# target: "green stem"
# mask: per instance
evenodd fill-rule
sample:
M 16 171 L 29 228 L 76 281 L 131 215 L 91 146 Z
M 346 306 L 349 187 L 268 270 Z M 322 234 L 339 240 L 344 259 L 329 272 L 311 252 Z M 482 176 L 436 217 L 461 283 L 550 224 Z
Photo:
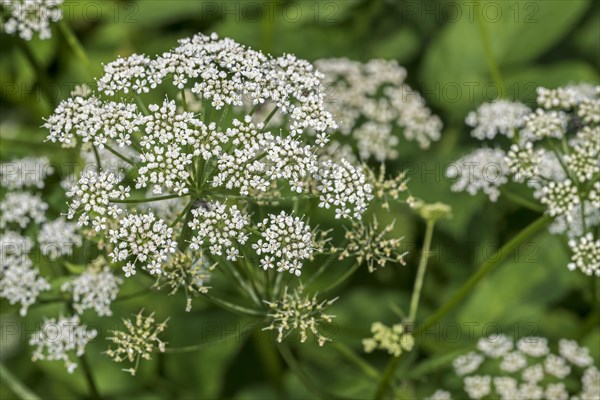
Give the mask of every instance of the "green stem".
M 135 96 L 136 100 L 144 115 L 149 115 L 149 112 L 147 108 L 140 95 L 136 93 Z
M 190 240 L 192 235 L 192 230 L 188 223 L 194 218 L 192 211 L 195 200 L 197 200 L 192 198 L 191 201 L 190 206 L 187 212 L 177 243 L 178 250 L 182 253 L 186 251 L 190 244 Z
M 422 324 L 418 326 L 414 333 L 415 337 L 426 330 L 439 321 L 447 314 L 458 305 L 460 301 L 468 295 L 472 290 L 484 277 L 501 264 L 504 259 L 514 251 L 521 244 L 535 234 L 553 220 L 549 215 L 543 215 L 527 226 L 489 258 L 479 267 L 475 274 L 471 276 L 465 284 L 442 306 L 430 317 Z
M 131 165 L 135 167 L 137 167 L 136 163 L 132 160 L 118 152 L 111 147 L 105 144 L 104 143 L 104 147 L 109 151 L 119 158 Z
M 308 287 L 320 276 L 324 273 L 325 269 L 336 259 L 337 253 L 336 251 L 332 251 L 328 258 L 323 262 L 321 264 L 318 269 L 307 281 L 304 285 Z M 345 243 L 340 246 L 340 248 L 344 248 L 346 245 Z
M 420 297 L 422 290 L 425 275 L 428 261 L 430 254 L 430 250 L 433 234 L 435 224 L 435 220 L 429 220 L 427 223 L 424 243 L 421 255 L 414 287 L 409 310 L 408 322 L 412 324 L 416 319 Z
M 191 199 L 184 209 L 170 225 L 171 228 L 175 227 L 180 220 L 184 217 L 193 206 L 195 199 Z
M 323 292 L 328 292 L 332 290 L 341 284 L 345 281 L 360 267 L 361 263 L 356 262 L 351 268 L 347 270 L 344 274 L 331 284 L 325 289 L 324 288 Z
M 316 383 L 313 380 L 301 367 L 297 360 L 295 359 L 288 346 L 280 343 L 277 347 L 282 357 L 290 368 L 307 388 L 321 399 L 334 400 L 346 400 L 343 397 L 333 394 L 322 388 Z
M 481 9 L 476 9 L 475 14 L 476 22 L 481 36 L 482 42 L 484 49 L 485 56 L 492 78 L 498 86 L 499 93 L 499 97 L 502 98 L 504 97 L 506 92 L 503 80 L 500 73 L 500 70 L 494 56 L 490 41 L 490 39 L 481 16 Z
M 88 70 L 91 76 L 95 76 L 95 71 L 84 49 L 79 40 L 67 23 L 64 19 L 58 23 L 59 29 L 65 40 L 75 55 L 84 65 Z
M 540 230 L 553 219 L 545 214 L 526 227 L 481 265 L 477 271 L 459 290 L 452 298 L 443 305 L 430 317 L 422 324 L 418 326 L 413 335 L 418 340 L 421 333 L 425 331 L 436 323 L 459 304 L 462 299 L 467 296 L 480 281 L 497 266 L 522 243 Z M 374 399 L 377 400 L 381 399 L 385 393 L 401 359 L 400 357 L 392 357 L 387 365 L 383 377 L 378 386 Z
M 513 202 L 526 208 L 533 211 L 540 213 L 544 211 L 544 208 L 534 202 L 520 196 L 503 188 L 501 190 L 501 194 Z
M 165 350 L 166 353 L 184 353 L 197 351 L 203 349 L 207 347 L 226 342 L 234 338 L 238 338 L 242 333 L 235 331 L 219 338 L 218 339 L 192 345 L 179 347 L 167 348 Z
M 41 400 L 38 396 L 21 382 L 5 367 L 3 363 L 0 363 L 0 379 L 19 399 L 26 400 Z
M 88 383 L 91 399 L 101 399 L 96 385 L 92 374 L 90 366 L 84 354 L 84 355 L 80 356 L 79 359 L 86 379 Z
M 187 112 L 188 111 L 187 104 L 186 100 L 185 89 L 181 89 L 180 93 L 181 93 L 182 102 L 183 110 Z
M 28 61 L 34 70 L 38 79 L 39 86 L 41 90 L 44 94 L 51 109 L 53 109 L 56 107 L 56 103 L 53 98 L 52 93 L 50 89 L 50 82 L 44 69 L 29 46 L 28 43 L 22 40 L 16 40 L 19 46 L 23 52 Z
M 281 360 L 276 349 L 274 348 L 272 343 L 269 339 L 269 336 L 263 332 L 258 328 L 254 330 L 253 337 L 253 343 L 261 361 L 264 367 L 264 369 L 268 378 L 277 391 L 281 393 L 283 389 L 283 370 Z
M 99 174 L 101 172 L 102 168 L 100 157 L 97 149 L 96 146 L 92 145 L 94 155 L 97 166 L 97 168 L 96 169 Z
M 331 345 L 344 357 L 344 358 L 354 364 L 366 375 L 374 379 L 380 379 L 381 375 L 379 373 L 375 368 L 346 345 L 340 342 L 336 342 Z
M 279 109 L 278 107 L 275 107 L 267 117 L 263 123 L 265 127 L 270 121 Z
M 264 317 L 266 313 L 256 310 L 247 308 L 224 300 L 220 299 L 208 294 L 203 294 L 202 296 L 216 305 L 220 306 L 233 312 L 238 314 L 251 316 L 255 317 L 257 316 Z

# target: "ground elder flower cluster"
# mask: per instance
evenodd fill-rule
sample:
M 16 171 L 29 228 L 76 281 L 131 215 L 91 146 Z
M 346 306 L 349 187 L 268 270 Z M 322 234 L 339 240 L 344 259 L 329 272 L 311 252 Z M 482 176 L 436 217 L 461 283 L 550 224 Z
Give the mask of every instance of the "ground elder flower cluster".
M 504 192 L 510 192 L 509 182 L 526 185 L 534 201 L 542 206 L 546 214 L 554 219 L 549 229 L 552 233 L 565 235 L 572 254 L 572 262 L 567 266 L 572 270 L 576 269 L 589 276 L 600 276 L 600 265 L 598 261 L 600 246 L 597 227 L 600 221 L 600 87 L 586 84 L 581 84 L 554 89 L 538 88 L 537 107 L 534 111 L 522 104 L 501 100 L 484 104 L 476 111 L 469 113 L 466 123 L 473 128 L 472 136 L 480 140 L 487 140 L 502 136 L 509 145 L 503 148 L 491 143 L 460 159 L 448 168 L 447 175 L 456 180 L 451 188 L 455 191 L 465 191 L 472 195 L 482 192 L 495 202 Z
M 338 130 L 343 136 L 335 136 L 337 140 L 343 140 L 344 135 L 352 138 L 351 144 L 362 160 L 373 159 L 380 162 L 396 159 L 398 154 L 400 132 L 408 142 L 416 141 L 421 148 L 428 148 L 431 143 L 440 139 L 442 126 L 441 120 L 424 105 L 424 99 L 405 82 L 406 70 L 395 61 L 376 59 L 363 63 L 346 59 L 321 59 L 314 64 L 325 76 L 327 98 L 326 102 L 327 108 L 334 115 L 339 126 Z
M 455 374 L 463 380 L 462 391 L 454 397 L 447 391 L 441 389 L 435 392 L 429 399 L 436 400 L 466 397 L 472 399 L 497 398 L 503 400 L 526 399 L 538 400 L 545 399 L 596 399 L 600 393 L 600 372 L 587 347 L 580 346 L 575 340 L 562 339 L 558 341 L 558 352 L 552 351 L 548 339 L 541 337 L 524 337 L 516 341 L 501 334 L 479 339 L 476 350 L 464 354 L 454 359 L 453 364 Z
M 0 3 L 1 27 L 4 32 L 11 35 L 17 35 L 21 38 L 28 41 L 33 39 L 34 34 L 38 34 L 40 39 L 49 39 L 52 35 L 50 23 L 59 21 L 63 18 L 63 13 L 61 7 L 63 0 L 2 0 Z
M 370 272 L 387 265 L 404 264 L 405 253 L 399 250 L 402 238 L 387 237 L 393 224 L 380 229 L 369 208 L 372 202 L 389 209 L 391 202 L 401 202 L 407 189 L 405 176 L 387 177 L 383 165 L 378 175 L 365 164 L 360 164 L 352 153 L 332 152 L 330 134 L 339 128 L 321 89 L 326 76 L 306 61 L 289 54 L 276 57 L 249 48 L 230 39 L 200 34 L 179 41 L 174 48 L 155 57 L 136 54 L 107 63 L 94 88 L 81 84 L 44 121 L 48 141 L 78 157 L 79 163 L 62 181 L 66 203 L 56 219 L 40 193 L 46 177 L 54 172 L 47 159 L 30 157 L 1 165 L 2 186 L 8 191 L 1 198 L 2 260 L 0 294 L 12 303 L 19 303 L 23 316 L 46 290 L 48 302 L 64 303 L 68 316 L 51 319 L 33 338 L 34 360 L 62 360 L 70 373 L 81 364 L 86 369 L 85 348 L 90 340 L 108 339 L 112 344 L 104 354 L 117 363 L 129 363 L 125 370 L 135 376 L 142 360 L 150 360 L 154 352 L 166 352 L 166 322 L 158 323 L 152 311 L 128 319 L 108 337 L 86 328 L 84 321 L 88 316 L 111 317 L 119 300 L 137 295 L 120 293 L 125 286 L 146 286 L 144 292 L 166 289 L 168 295 L 185 294 L 185 311 L 190 311 L 195 298 L 202 298 L 230 311 L 261 318 L 265 330 L 274 330 L 280 343 L 298 333 L 302 344 L 312 335 L 320 346 L 331 340 L 325 330 L 335 317 L 325 311 L 336 299 L 319 299 L 313 287 L 302 282 L 320 276 L 337 258 L 344 269 L 331 268 L 330 291 L 363 265 Z M 439 122 L 421 103 L 421 98 L 403 83 L 404 71 L 394 63 L 374 62 L 367 66 L 374 79 L 380 69 L 390 76 L 363 93 L 365 103 L 382 86 L 391 97 L 381 113 L 394 112 L 389 118 L 379 119 L 379 124 L 399 124 L 407 137 L 425 145 L 439 136 Z M 44 327 L 74 325 L 74 332 L 54 343 Z M 48 261 L 42 272 L 26 256 L 34 250 Z M 316 212 L 326 215 L 326 229 L 311 222 Z M 378 113 L 366 106 L 362 113 L 375 121 Z M 399 98 L 408 92 L 408 100 Z

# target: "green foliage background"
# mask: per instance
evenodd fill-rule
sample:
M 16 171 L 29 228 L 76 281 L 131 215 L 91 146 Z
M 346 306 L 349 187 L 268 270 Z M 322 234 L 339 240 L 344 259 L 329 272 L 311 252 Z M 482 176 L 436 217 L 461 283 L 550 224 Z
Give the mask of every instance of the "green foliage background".
M 504 198 L 492 204 L 483 195 L 453 194 L 443 173 L 447 165 L 476 145 L 463 122 L 467 112 L 497 96 L 499 86 L 491 74 L 481 36 L 470 9 L 474 2 L 375 0 L 222 2 L 181 0 L 95 1 L 66 1 L 66 16 L 86 50 L 98 77 L 101 64 L 134 52 L 154 55 L 172 47 L 178 38 L 214 31 L 249 46 L 276 54 L 288 52 L 307 59 L 342 57 L 364 61 L 376 57 L 395 59 L 407 68 L 409 82 L 444 121 L 443 139 L 426 152 L 408 143 L 400 148 L 400 158 L 389 166 L 390 171 L 408 170 L 412 193 L 428 201 L 441 201 L 453 206 L 453 220 L 439 222 L 419 315 L 421 320 L 443 304 L 472 274 L 479 264 L 538 215 Z M 561 240 L 543 232 L 521 246 L 502 266 L 478 285 L 411 357 L 415 357 L 417 368 L 398 368 L 398 376 L 409 377 L 404 392 L 407 399 L 429 395 L 438 387 L 456 388 L 461 385 L 448 368 L 455 353 L 471 348 L 479 335 L 501 330 L 510 335 L 542 335 L 550 338 L 575 337 L 590 348 L 595 359 L 600 360 L 599 299 L 592 299 L 591 279 L 566 269 L 568 254 Z M 492 47 L 488 49 L 498 64 L 506 98 L 532 103 L 537 85 L 551 87 L 583 81 L 598 84 L 600 59 L 600 2 L 580 0 L 480 1 L 487 11 L 484 23 Z M 265 334 L 245 335 L 189 353 L 160 355 L 141 367 L 139 376 L 132 378 L 100 354 L 106 347 L 104 340 L 95 340 L 87 350 L 100 391 L 109 398 L 168 398 L 303 399 L 316 397 L 288 368 L 269 343 L 273 338 Z M 46 155 L 58 165 L 76 156 L 43 141 L 46 133 L 39 127 L 55 103 L 65 98 L 76 83 L 89 81 L 89 72 L 78 62 L 55 29 L 51 41 L 32 40 L 29 44 L 50 81 L 50 94 L 42 91 L 43 84 L 25 57 L 16 37 L 0 36 L 1 112 L 1 160 L 33 154 Z M 398 319 L 395 308 L 407 310 L 424 230 L 423 223 L 400 206 L 378 211 L 381 219 L 396 219 L 395 235 L 404 236 L 410 255 L 406 266 L 391 267 L 370 275 L 362 268 L 338 294 L 341 298 L 330 311 L 337 316 L 333 337 L 361 353 L 360 340 L 368 335 L 372 321 L 392 323 Z M 81 370 L 70 376 L 56 363 L 31 363 L 27 339 L 45 315 L 57 314 L 59 309 L 51 304 L 31 311 L 23 324 L 6 302 L 2 302 L 2 362 L 31 389 L 47 398 L 81 398 L 88 393 Z M 115 316 L 96 325 L 117 327 L 120 318 L 144 307 L 171 318 L 166 340 L 177 346 L 217 340 L 234 330 L 250 333 L 256 321 L 243 320 L 198 300 L 191 313 L 184 313 L 183 298 L 152 294 L 114 304 Z M 376 382 L 341 357 L 332 344 L 320 349 L 315 343 L 299 347 L 297 355 L 309 375 L 326 390 L 351 398 L 371 398 Z M 66 172 L 61 170 L 44 191 L 55 216 L 63 210 L 65 200 L 57 183 Z M 382 353 L 366 357 L 382 371 L 388 357 Z M 0 399 L 11 399 L 15 395 L 0 383 Z M 21 330 L 19 335 L 8 334 L 15 325 Z

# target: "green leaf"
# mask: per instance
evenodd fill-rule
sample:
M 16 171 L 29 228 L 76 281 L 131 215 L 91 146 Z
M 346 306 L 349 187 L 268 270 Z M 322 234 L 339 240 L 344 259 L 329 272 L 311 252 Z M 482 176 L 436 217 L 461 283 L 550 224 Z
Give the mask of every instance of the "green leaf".
M 72 273 L 75 274 L 79 275 L 80 274 L 85 270 L 86 266 L 84 265 L 78 264 L 74 264 L 69 262 L 65 262 L 64 264 L 67 270 Z
M 562 238 L 546 233 L 533 238 L 519 247 L 496 272 L 480 283 L 468 299 L 457 316 L 457 323 L 464 324 L 476 321 L 478 325 L 473 330 L 484 334 L 494 333 L 493 328 L 518 326 L 530 332 L 520 332 L 542 334 L 537 318 L 541 319 L 545 313 L 544 308 L 563 297 L 577 282 L 577 276 L 566 268 L 568 257 L 560 242 Z
M 508 97 L 531 104 L 535 102 L 536 98 L 536 88 L 540 86 L 553 88 L 569 84 L 586 83 L 598 83 L 598 72 L 591 66 L 584 62 L 574 61 L 564 61 L 546 66 L 533 66 L 529 67 L 505 74 L 506 89 Z
M 425 55 L 421 79 L 431 102 L 441 108 L 458 113 L 462 116 L 476 104 L 494 99 L 497 95 L 496 84 L 490 77 L 480 30 L 477 23 L 476 12 L 480 13 L 483 28 L 487 31 L 493 56 L 501 71 L 508 66 L 517 66 L 537 58 L 550 48 L 574 25 L 585 10 L 588 2 L 584 0 L 575 0 L 570 2 L 554 1 L 504 2 L 490 1 L 482 1 L 480 8 L 473 8 L 475 3 L 463 4 L 459 20 L 448 24 L 429 47 Z
M 370 56 L 373 58 L 396 59 L 401 63 L 406 63 L 412 60 L 417 53 L 420 42 L 419 38 L 414 29 L 407 27 L 401 27 L 398 31 L 374 44 Z

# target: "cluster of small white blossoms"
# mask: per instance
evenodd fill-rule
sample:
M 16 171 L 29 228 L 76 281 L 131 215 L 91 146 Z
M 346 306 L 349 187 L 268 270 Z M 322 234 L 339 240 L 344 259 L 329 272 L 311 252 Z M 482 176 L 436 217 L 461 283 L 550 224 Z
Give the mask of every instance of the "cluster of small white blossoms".
M 300 342 L 305 343 L 310 333 L 315 337 L 319 345 L 322 346 L 330 339 L 319 330 L 319 325 L 323 323 L 330 324 L 335 316 L 324 313 L 324 310 L 336 301 L 337 299 L 318 301 L 316 292 L 312 297 L 304 294 L 304 288 L 301 286 L 289 291 L 287 285 L 281 299 L 273 302 L 265 301 L 268 305 L 270 311 L 268 315 L 271 321 L 269 325 L 262 330 L 274 330 L 278 332 L 276 340 L 281 343 L 286 338 L 290 335 L 296 332 L 300 334 Z
M 600 239 L 594 239 L 593 234 L 588 232 L 585 236 L 583 236 L 576 240 L 574 239 L 569 240 L 568 244 L 572 252 L 571 262 L 568 265 L 568 269 L 573 270 L 578 269 L 587 275 L 593 275 L 600 276 Z
M 0 186 L 4 187 L 10 190 L 21 190 L 27 187 L 34 187 L 38 189 L 42 189 L 46 178 L 55 171 L 46 157 L 26 157 L 20 159 L 7 162 L 0 164 Z
M 119 286 L 123 283 L 123 279 L 113 274 L 110 269 L 100 257 L 89 265 L 85 271 L 78 276 L 67 281 L 61 285 L 61 291 L 71 293 L 73 309 L 79 314 L 83 314 L 88 309 L 92 309 L 100 316 L 111 316 L 112 314 L 110 307 L 112 303 L 117 297 L 119 290 Z
M 386 351 L 393 356 L 398 357 L 404 352 L 411 352 L 414 346 L 414 337 L 409 333 L 405 331 L 403 323 L 395 324 L 389 327 L 380 322 L 374 322 L 371 327 L 371 332 L 373 336 L 362 341 L 365 352 L 370 353 L 377 349 Z
M 193 231 L 198 233 L 192 239 L 190 248 L 194 250 L 200 250 L 204 244 L 208 244 L 210 253 L 214 255 L 221 256 L 224 252 L 228 260 L 236 260 L 239 255 L 239 246 L 245 244 L 248 239 L 249 235 L 246 229 L 250 223 L 250 218 L 239 210 L 235 204 L 229 207 L 225 203 L 212 202 L 191 211 L 194 218 L 190 221 L 189 226 Z
M 335 208 L 336 218 L 349 218 L 360 219 L 361 214 L 367 209 L 369 201 L 373 198 L 371 185 L 367 183 L 366 177 L 362 171 L 345 160 L 338 163 L 329 160 L 325 160 L 321 165 L 318 174 L 319 206 L 329 209 L 331 207 Z
M 302 261 L 311 258 L 313 253 L 313 240 L 312 233 L 309 226 L 303 222 L 300 218 L 288 215 L 283 211 L 278 215 L 271 214 L 257 225 L 258 229 L 261 230 L 261 238 L 251 246 L 261 258 L 260 263 L 261 267 L 265 270 L 270 269 L 276 269 L 278 272 L 287 271 L 297 276 L 301 276 Z
M 56 22 L 62 19 L 63 15 L 61 7 L 63 0 L 1 0 L 0 5 L 0 14 L 2 17 L 1 27 L 4 32 L 12 35 L 18 33 L 21 38 L 25 40 L 32 40 L 34 33 L 39 33 L 40 39 L 49 39 L 51 36 L 50 22 Z
M 77 226 L 73 223 L 67 222 L 62 216 L 55 220 L 44 223 L 38 235 L 38 241 L 41 253 L 50 259 L 54 260 L 64 255 L 69 255 L 73 253 L 73 248 L 81 246 L 82 242 L 82 238 L 77 230 Z
M 70 317 L 65 317 L 46 319 L 40 330 L 34 333 L 29 342 L 34 347 L 32 359 L 34 362 L 40 360 L 63 360 L 68 373 L 72 373 L 77 367 L 77 363 L 73 356 L 80 357 L 85 353 L 85 348 L 88 342 L 97 336 L 97 331 L 92 329 L 88 330 L 86 326 L 81 324 L 78 315 Z
M 537 337 L 523 337 L 516 342 L 502 334 L 480 339 L 477 344 L 477 351 L 472 351 L 455 359 L 453 363 L 455 373 L 463 379 L 464 391 L 469 399 L 496 398 L 503 400 L 525 399 L 530 400 L 542 400 L 595 399 L 600 393 L 600 372 L 596 366 L 587 348 L 579 346 L 576 341 L 560 339 L 558 354 L 551 353 L 547 338 Z M 451 399 L 450 393 L 439 389 L 430 399 Z M 578 391 L 573 383 L 579 375 L 581 384 Z M 478 371 L 498 371 L 495 375 L 487 374 L 477 374 Z
M 173 237 L 173 230 L 163 220 L 156 218 L 153 212 L 143 214 L 131 214 L 119 219 L 117 228 L 109 230 L 110 243 L 114 244 L 109 256 L 113 262 L 127 262 L 122 268 L 126 277 L 135 275 L 138 263 L 151 274 L 161 274 L 161 264 L 167 260 L 170 253 L 175 253 L 177 244 Z
M 36 241 L 25 235 L 30 225 L 45 223 L 48 206 L 37 193 L 32 193 L 23 190 L 31 189 L 38 190 L 44 187 L 44 179 L 53 172 L 46 158 L 25 158 L 3 163 L 0 168 L 2 176 L 1 187 L 9 190 L 0 201 L 0 296 L 8 300 L 10 304 L 20 304 L 20 314 L 25 317 L 29 307 L 35 303 L 40 293 L 44 291 L 50 290 L 50 285 L 46 279 L 40 275 L 40 271 L 33 263 L 29 256 L 35 245 L 42 247 L 44 236 L 41 231 Z M 61 238 L 55 238 L 58 245 L 62 247 Z M 42 225 L 42 232 L 46 225 Z
M 14 304 L 19 303 L 21 307 L 19 312 L 21 316 L 26 316 L 29 307 L 35 303 L 40 293 L 44 291 L 50 290 L 51 286 L 40 274 L 38 268 L 34 267 L 32 262 L 27 254 L 31 248 L 31 241 L 13 232 L 5 232 L 0 237 L 1 256 L 0 267 L 0 297 L 7 299 L 10 304 Z
M 33 194 L 26 192 L 8 192 L 0 203 L 0 228 L 17 227 L 23 229 L 31 223 L 42 224 L 46 219 L 45 214 L 49 206 L 44 202 L 39 194 Z
M 121 181 L 119 177 L 111 172 L 97 172 L 93 170 L 88 170 L 83 172 L 77 183 L 71 186 L 66 194 L 71 200 L 68 205 L 67 219 L 73 219 L 78 213 L 77 225 L 81 227 L 85 227 L 91 224 L 96 232 L 107 229 L 107 217 L 111 217 L 115 218 L 121 214 L 123 210 L 119 205 L 111 202 L 111 200 L 123 200 L 129 197 L 130 193 L 130 188 L 119 184 Z
M 472 135 L 480 140 L 492 139 L 498 134 L 506 136 L 512 143 L 506 151 L 500 148 L 481 148 L 462 158 L 447 170 L 447 176 L 458 179 L 452 186 L 453 191 L 466 191 L 472 195 L 482 190 L 494 202 L 499 196 L 501 186 L 512 180 L 518 183 L 524 183 L 530 188 L 533 196 L 553 219 L 550 229 L 552 233 L 565 234 L 575 242 L 584 240 L 587 251 L 592 251 L 598 236 L 585 240 L 581 238 L 594 231 L 594 227 L 600 224 L 600 86 L 583 84 L 554 89 L 538 88 L 537 109 L 531 110 L 522 104 L 500 101 L 482 105 L 477 111 L 469 114 L 466 123 L 473 127 Z M 579 254 L 574 256 L 579 261 L 569 264 L 589 275 L 598 274 L 598 264 L 593 262 L 594 257 L 583 257 Z
M 511 138 L 515 136 L 516 130 L 522 127 L 525 121 L 525 117 L 532 111 L 528 107 L 522 104 L 503 100 L 498 100 L 492 103 L 484 103 L 475 111 L 470 112 L 466 118 L 466 124 L 473 128 L 471 133 L 473 137 L 480 140 L 489 139 L 493 139 L 499 134 Z
M 86 168 L 67 192 L 69 199 L 67 218 L 76 220 L 79 227 L 109 253 L 109 259 L 120 264 L 128 278 L 139 268 L 157 276 L 175 255 L 176 247 L 184 252 L 187 247 L 206 258 L 221 257 L 234 261 L 252 251 L 260 256 L 259 267 L 300 274 L 303 263 L 314 256 L 314 239 L 308 223 L 288 215 L 269 214 L 255 225 L 246 205 L 261 199 L 303 196 L 319 198 L 319 207 L 333 209 L 336 218 L 358 219 L 364 213 L 373 195 L 362 167 L 356 167 L 343 159 L 336 161 L 319 156 L 336 124 L 326 108 L 320 86 L 324 77 L 309 63 L 289 55 L 275 57 L 250 49 L 231 40 L 199 34 L 191 38 L 180 40 L 176 47 L 154 58 L 135 54 L 104 65 L 104 76 L 97 80 L 97 92 L 82 87 L 60 104 L 43 126 L 49 130 L 48 140 L 68 148 L 82 142 L 83 159 L 93 161 L 94 169 Z M 157 104 L 145 103 L 147 94 L 159 94 L 164 100 Z M 282 124 L 275 133 L 268 123 L 278 117 Z M 191 288 L 180 267 L 170 272 L 177 275 Z M 269 110 L 263 121 L 255 118 L 263 110 Z M 111 168 L 117 156 L 119 168 Z
M 164 352 L 167 344 L 157 337 L 166 329 L 168 320 L 161 323 L 157 323 L 153 313 L 145 317 L 142 309 L 135 317 L 134 321 L 123 319 L 126 331 L 112 331 L 113 336 L 106 338 L 116 346 L 110 347 L 105 353 L 114 361 L 119 363 L 125 361 L 133 363 L 132 367 L 123 370 L 130 373 L 133 377 L 136 374 L 140 360 L 150 360 L 152 354 L 157 348 L 159 352 Z
M 363 63 L 346 59 L 322 59 L 315 62 L 317 69 L 325 75 L 325 85 L 332 85 L 327 88 L 326 105 L 339 122 L 339 132 L 346 136 L 352 135 L 358 153 L 363 160 L 373 158 L 379 161 L 397 158 L 398 135 L 394 133 L 394 129 L 401 129 L 406 140 L 418 142 L 421 148 L 428 148 L 432 141 L 439 140 L 442 127 L 441 120 L 425 106 L 423 98 L 405 83 L 406 71 L 393 60 L 376 59 Z
M 481 191 L 488 195 L 491 201 L 496 201 L 500 195 L 499 187 L 508 182 L 508 176 L 509 170 L 505 158 L 505 154 L 501 149 L 479 148 L 449 166 L 446 172 L 448 177 L 457 179 L 450 188 L 454 191 L 465 191 L 474 196 L 477 192 Z

